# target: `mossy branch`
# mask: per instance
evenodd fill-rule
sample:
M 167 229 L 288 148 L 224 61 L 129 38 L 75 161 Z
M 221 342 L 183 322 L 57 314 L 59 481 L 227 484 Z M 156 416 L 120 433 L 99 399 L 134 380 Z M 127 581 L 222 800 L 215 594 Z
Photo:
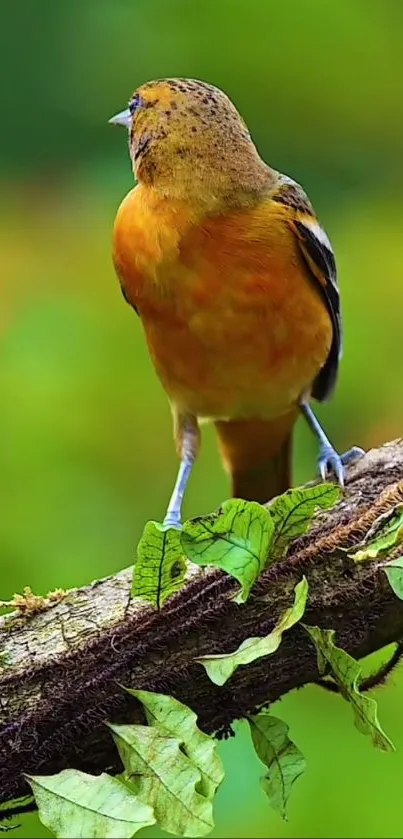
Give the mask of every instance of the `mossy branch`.
M 304 622 L 336 630 L 337 643 L 357 659 L 403 637 L 403 602 L 394 596 L 380 565 L 393 557 L 385 554 L 380 561 L 353 563 L 345 549 L 357 544 L 379 517 L 403 500 L 403 440 L 399 440 L 372 451 L 349 469 L 345 498 L 336 508 L 319 516 L 309 534 L 293 543 L 286 558 L 263 573 L 247 603 L 241 606 L 231 601 L 237 583 L 221 571 L 197 569 L 184 589 L 167 601 L 160 612 L 130 597 L 131 569 L 70 592 L 55 605 L 36 603 L 0 618 L 0 803 L 29 794 L 23 774 L 51 774 L 70 766 L 94 773 L 102 771 L 119 772 L 122 766 L 104 721 L 122 722 L 141 718 L 139 706 L 119 685 L 172 694 L 190 706 L 199 716 L 199 725 L 207 732 L 228 731 L 231 722 L 305 684 L 319 681 L 315 650 L 306 632 L 298 625 L 287 632 L 277 653 L 240 669 L 222 688 L 212 684 L 195 658 L 210 653 L 231 652 L 247 637 L 268 634 L 289 602 L 291 592 L 304 573 L 308 579 L 310 595 Z

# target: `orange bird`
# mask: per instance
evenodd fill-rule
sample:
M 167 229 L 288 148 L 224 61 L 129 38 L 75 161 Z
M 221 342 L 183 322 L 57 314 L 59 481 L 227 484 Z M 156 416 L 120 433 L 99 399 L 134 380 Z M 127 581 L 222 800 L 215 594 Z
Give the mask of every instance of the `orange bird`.
M 180 527 L 182 499 L 200 443 L 199 423 L 210 420 L 216 427 L 224 464 L 231 475 L 233 496 L 264 502 L 290 487 L 291 433 L 301 410 L 320 441 L 319 469 L 323 479 L 332 470 L 342 485 L 344 464 L 363 450 L 355 448 L 340 457 L 332 446 L 308 404 L 311 396 L 320 401 L 328 398 L 335 384 L 341 350 L 340 304 L 333 250 L 305 193 L 296 182 L 272 169 L 261 159 L 241 116 L 224 92 L 205 82 L 185 79 L 164 79 L 143 84 L 133 95 L 127 108 L 109 121 L 128 128 L 130 157 L 138 184 L 128 193 L 118 210 L 114 226 L 113 259 L 125 298 L 140 316 L 152 360 L 172 407 L 175 440 L 181 463 L 164 524 Z

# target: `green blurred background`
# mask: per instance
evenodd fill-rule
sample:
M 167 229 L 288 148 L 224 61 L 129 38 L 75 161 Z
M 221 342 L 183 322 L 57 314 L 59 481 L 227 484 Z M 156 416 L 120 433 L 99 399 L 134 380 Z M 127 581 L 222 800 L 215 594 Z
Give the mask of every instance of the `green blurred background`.
M 1 338 L 0 485 L 0 597 L 5 598 L 29 584 L 38 592 L 83 584 L 131 564 L 145 520 L 162 516 L 176 470 L 169 408 L 151 367 L 138 320 L 121 297 L 111 263 L 111 229 L 118 204 L 133 182 L 124 133 L 107 126 L 108 117 L 123 107 L 134 88 L 150 78 L 173 75 L 198 77 L 223 87 L 239 106 L 266 161 L 302 182 L 309 193 L 335 245 L 343 294 L 346 339 L 340 382 L 333 402 L 318 411 L 339 449 L 358 443 L 367 448 L 400 435 L 403 427 L 402 259 L 403 255 L 403 113 L 402 72 L 403 2 L 394 0 L 288 0 L 76 0 L 2 1 L 0 11 Z M 381 721 L 398 748 L 394 756 L 375 752 L 353 726 L 351 712 L 339 698 L 310 687 L 284 699 L 274 711 L 291 725 L 291 734 L 308 759 L 308 771 L 294 788 L 287 825 L 272 812 L 257 782 L 262 770 L 241 725 L 236 738 L 222 746 L 228 777 L 217 798 L 215 837 L 403 837 L 403 737 L 400 708 L 403 697 L 403 679 L 400 671 L 378 693 Z M 229 493 L 209 429 L 187 499 L 186 514 L 209 512 Z M 303 426 L 296 436 L 295 479 L 300 482 L 314 475 L 316 444 Z M 34 815 L 22 818 L 14 837 L 49 836 Z

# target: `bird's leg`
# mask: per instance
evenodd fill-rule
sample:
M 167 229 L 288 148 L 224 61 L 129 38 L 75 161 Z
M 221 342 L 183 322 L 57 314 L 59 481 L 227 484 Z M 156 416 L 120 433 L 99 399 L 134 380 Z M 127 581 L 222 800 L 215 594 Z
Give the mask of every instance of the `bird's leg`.
M 355 446 L 340 456 L 329 440 L 308 402 L 302 401 L 300 407 L 302 413 L 307 421 L 309 426 L 319 440 L 320 446 L 318 461 L 319 470 L 322 480 L 325 480 L 329 472 L 333 472 L 341 486 L 344 487 L 344 480 L 345 466 L 349 463 L 365 454 L 362 448 Z
M 174 422 L 174 432 L 177 449 L 181 460 L 176 481 L 163 523 L 165 527 L 171 527 L 179 529 L 182 527 L 181 518 L 181 513 L 183 498 L 194 463 L 198 453 L 200 442 L 200 433 L 196 417 L 180 414 L 173 408 Z

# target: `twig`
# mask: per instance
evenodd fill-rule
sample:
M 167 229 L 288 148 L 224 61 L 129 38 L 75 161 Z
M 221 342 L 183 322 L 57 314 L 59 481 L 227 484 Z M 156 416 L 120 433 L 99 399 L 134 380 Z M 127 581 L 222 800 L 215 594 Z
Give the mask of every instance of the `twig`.
M 118 756 L 104 722 L 140 719 L 140 708 L 121 688 L 120 684 L 172 694 L 196 710 L 200 725 L 206 732 L 228 731 L 231 722 L 307 683 L 318 681 L 315 649 L 304 630 L 297 626 L 285 634 L 278 652 L 239 670 L 222 689 L 214 686 L 194 659 L 203 654 L 233 651 L 245 638 L 270 633 L 280 613 L 290 605 L 291 590 L 305 573 L 311 586 L 305 622 L 337 630 L 337 643 L 357 658 L 403 638 L 403 603 L 394 596 L 378 562 L 353 563 L 345 549 L 359 542 L 378 517 L 403 500 L 403 441 L 399 440 L 372 451 L 349 469 L 345 498 L 336 508 L 319 516 L 309 535 L 294 542 L 286 558 L 263 573 L 246 605 L 238 606 L 230 600 L 237 583 L 218 570 L 199 571 L 180 593 L 171 598 L 160 612 L 130 598 L 131 569 L 71 592 L 57 603 L 35 613 L 17 611 L 0 618 L 0 803 L 25 795 L 29 792 L 22 773 L 49 774 L 71 766 L 93 773 L 122 771 Z

